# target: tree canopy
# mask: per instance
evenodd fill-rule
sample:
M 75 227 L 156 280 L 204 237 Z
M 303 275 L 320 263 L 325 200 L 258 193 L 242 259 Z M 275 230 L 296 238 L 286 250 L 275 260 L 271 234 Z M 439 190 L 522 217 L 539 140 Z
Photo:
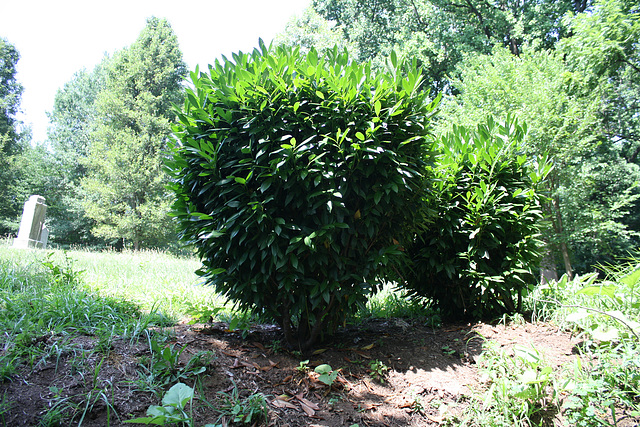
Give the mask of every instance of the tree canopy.
M 357 49 L 359 60 L 371 59 L 382 66 L 391 49 L 395 50 L 398 54 L 417 59 L 436 90 L 446 90 L 448 76 L 467 53 L 489 53 L 494 46 L 506 46 L 515 56 L 521 52 L 523 44 L 534 41 L 539 48 L 551 48 L 568 33 L 566 24 L 561 18 L 568 12 L 583 12 L 590 3 L 586 1 L 556 0 L 509 2 L 505 1 L 449 0 L 314 0 L 313 7 L 321 16 L 334 23 L 342 32 L 344 39 Z
M 0 37 L 0 235 L 6 234 L 15 228 L 16 217 L 23 202 L 16 197 L 14 186 L 17 182 L 15 158 L 21 151 L 21 136 L 19 132 L 16 116 L 18 112 L 23 90 L 21 85 L 16 79 L 16 66 L 20 56 L 16 48 L 5 39 Z
M 183 61 L 177 38 L 166 20 L 151 18 L 135 43 L 115 54 L 105 65 L 104 88 L 96 95 L 95 112 L 98 118 L 92 126 L 90 134 L 91 141 L 84 163 L 88 171 L 82 182 L 85 212 L 87 216 L 95 221 L 94 234 L 107 239 L 124 239 L 131 242 L 135 249 L 145 246 L 154 246 L 164 242 L 171 229 L 167 214 L 169 206 L 165 191 L 166 178 L 161 169 L 162 158 L 167 145 L 171 123 L 176 117 L 171 105 L 180 103 L 183 96 L 182 80 L 186 74 L 186 66 Z

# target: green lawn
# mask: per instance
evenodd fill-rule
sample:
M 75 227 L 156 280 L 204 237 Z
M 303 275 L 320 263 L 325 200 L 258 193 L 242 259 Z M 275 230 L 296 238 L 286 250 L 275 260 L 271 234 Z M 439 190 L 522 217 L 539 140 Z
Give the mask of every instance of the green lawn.
M 53 265 L 78 276 L 88 289 L 102 296 L 129 301 L 146 311 L 159 310 L 169 317 L 179 320 L 185 317 L 189 304 L 217 306 L 225 303 L 210 287 L 200 285 L 204 281 L 194 273 L 202 265 L 194 258 L 177 257 L 171 254 L 155 251 L 123 252 L 107 251 L 103 252 L 47 250 L 15 249 L 3 243 L 0 247 L 0 260 L 25 266 L 31 264 L 41 266 L 43 262 L 50 261 Z

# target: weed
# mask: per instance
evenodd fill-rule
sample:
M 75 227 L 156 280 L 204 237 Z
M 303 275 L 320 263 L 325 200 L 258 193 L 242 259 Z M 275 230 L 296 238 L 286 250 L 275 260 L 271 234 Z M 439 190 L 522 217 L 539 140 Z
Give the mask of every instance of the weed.
M 616 420 L 622 417 L 621 411 L 627 415 L 636 416 L 640 415 L 640 406 L 638 402 L 640 395 L 640 349 L 635 342 L 623 342 L 615 346 L 609 346 L 595 347 L 592 353 L 584 357 L 587 363 L 583 364 L 582 359 L 577 359 L 570 375 L 570 384 L 568 388 L 571 394 L 563 403 L 563 408 L 565 415 L 572 425 L 583 426 L 601 425 L 607 423 L 608 419 L 613 420 L 616 426 Z
M 2 399 L 0 402 L 0 421 L 1 425 L 6 426 L 6 421 L 4 415 L 11 409 L 12 403 L 12 402 L 7 399 L 6 392 L 3 394 Z
M 194 397 L 194 389 L 182 383 L 177 383 L 166 392 L 163 397 L 161 406 L 153 405 L 148 408 L 146 413 L 148 417 L 142 417 L 124 421 L 125 423 L 150 424 L 163 426 L 172 423 L 191 423 L 191 417 L 187 410 L 187 406 L 190 406 Z
M 300 372 L 305 373 L 309 370 L 308 363 L 309 365 L 309 359 L 302 361 L 299 362 L 299 366 L 295 368 L 297 369 L 296 370 Z
M 283 351 L 283 347 L 281 341 L 279 340 L 274 340 L 268 348 L 270 349 L 271 353 L 276 354 L 278 354 L 282 352 Z
M 412 394 L 410 397 L 411 399 L 409 405 L 411 412 L 416 413 L 423 413 L 426 409 L 422 400 L 420 396 L 416 394 Z
M 229 330 L 235 332 L 239 331 L 243 339 L 247 338 L 251 329 L 251 317 L 250 313 L 246 312 L 230 317 L 229 322 Z
M 337 395 L 333 395 L 329 398 L 328 403 L 331 406 L 333 406 L 340 402 L 343 399 L 339 396 Z
M 234 387 L 231 393 L 219 392 L 222 402 L 220 409 L 221 414 L 219 421 L 223 418 L 228 417 L 235 423 L 251 424 L 266 420 L 268 416 L 268 410 L 266 398 L 262 393 L 254 393 L 244 398 L 240 397 L 237 388 L 234 383 Z
M 64 286 L 74 286 L 79 284 L 84 270 L 80 270 L 78 271 L 74 270 L 73 265 L 75 261 L 69 257 L 67 251 L 63 251 L 65 266 L 61 266 L 53 262 L 54 252 L 48 253 L 46 260 L 42 262 L 42 265 L 48 269 L 52 275 L 55 283 Z
M 71 425 L 75 423 L 80 426 L 88 415 L 96 408 L 106 408 L 107 414 L 107 425 L 110 425 L 112 414 L 118 419 L 117 413 L 111 402 L 114 400 L 113 395 L 108 396 L 110 390 L 112 394 L 114 389 L 111 383 L 107 381 L 102 384 L 97 384 L 97 378 L 95 375 L 92 380 L 95 382 L 94 387 L 83 393 L 77 394 L 71 397 L 64 397 L 62 394 L 62 389 L 50 388 L 55 395 L 51 401 L 51 407 L 43 416 L 40 422 L 41 426 Z
M 369 368 L 371 377 L 375 380 L 384 383 L 384 379 L 389 369 L 382 361 L 376 360 L 372 360 L 369 364 Z
M 199 352 L 188 360 L 183 367 L 180 363 L 180 356 L 186 347 L 180 347 L 176 344 L 163 346 L 155 339 L 148 335 L 148 342 L 151 356 L 140 358 L 140 366 L 144 372 L 139 372 L 139 377 L 138 384 L 143 385 L 143 389 L 148 390 L 156 390 L 163 386 L 196 376 L 206 371 L 206 367 L 213 361 L 215 357 L 213 353 L 207 351 Z
M 18 355 L 2 355 L 0 358 L 0 382 L 10 379 L 16 371 L 18 360 Z
M 331 387 L 337 378 L 338 374 L 338 370 L 332 370 L 331 366 L 327 364 L 321 364 L 316 367 L 314 371 L 319 374 L 318 381 L 319 381 Z
M 212 322 L 216 316 L 225 307 L 211 307 L 210 305 L 203 303 L 186 301 L 185 304 L 186 309 L 184 313 L 192 317 L 192 318 L 189 324 L 201 323 L 205 323 Z
M 62 408 L 55 406 L 45 412 L 39 420 L 38 427 L 58 427 L 64 425 L 65 416 Z
M 484 376 L 487 386 L 483 393 L 474 395 L 468 407 L 467 419 L 460 422 L 459 425 L 526 425 L 539 411 L 557 405 L 555 380 L 552 368 L 544 363 L 542 356 L 535 349 L 517 345 L 514 347 L 512 356 L 492 341 L 485 342 L 486 348 L 479 361 L 479 367 Z
M 445 345 L 441 347 L 442 352 L 447 355 L 452 356 L 457 352 L 448 345 Z

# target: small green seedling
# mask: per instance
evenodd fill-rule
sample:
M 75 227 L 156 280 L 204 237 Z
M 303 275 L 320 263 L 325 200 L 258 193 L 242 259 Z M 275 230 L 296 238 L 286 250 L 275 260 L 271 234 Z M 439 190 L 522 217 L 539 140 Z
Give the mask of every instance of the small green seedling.
M 322 364 L 315 367 L 315 372 L 319 374 L 318 380 L 323 383 L 331 387 L 337 378 L 338 371 L 332 370 L 331 366 L 327 364 Z
M 268 416 L 268 409 L 266 397 L 260 393 L 254 393 L 245 398 L 241 398 L 239 391 L 234 382 L 234 387 L 230 394 L 223 392 L 218 392 L 223 401 L 222 405 L 219 409 L 221 415 L 217 422 L 218 423 L 225 417 L 230 417 L 234 423 L 238 423 L 255 425 L 261 420 L 267 420 Z M 218 425 L 227 425 L 225 424 L 215 424 Z
M 445 345 L 441 348 L 443 352 L 444 353 L 450 356 L 451 356 L 455 354 L 455 350 L 450 347 L 451 346 Z
M 309 360 L 299 361 L 299 365 L 296 369 L 297 371 L 301 372 L 305 373 L 304 372 L 308 371 L 309 367 L 308 368 Z
M 370 373 L 371 377 L 375 380 L 384 383 L 384 378 L 386 373 L 389 369 L 382 361 L 374 360 L 369 363 Z
M 125 423 L 150 424 L 163 426 L 169 423 L 184 422 L 190 421 L 190 418 L 185 409 L 194 397 L 194 389 L 182 383 L 178 383 L 167 391 L 162 400 L 162 406 L 151 405 L 146 412 L 148 416 L 124 421 Z

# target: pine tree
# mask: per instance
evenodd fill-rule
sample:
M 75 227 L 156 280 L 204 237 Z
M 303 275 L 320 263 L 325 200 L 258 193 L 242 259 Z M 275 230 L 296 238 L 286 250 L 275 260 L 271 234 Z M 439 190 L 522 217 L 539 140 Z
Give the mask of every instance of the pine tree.
M 163 244 L 171 233 L 168 215 L 169 203 L 164 187 L 167 180 L 161 166 L 174 115 L 171 104 L 179 103 L 183 95 L 182 81 L 186 73 L 186 66 L 183 61 L 177 38 L 167 21 L 150 17 L 146 26 L 134 44 L 115 54 L 106 69 L 105 89 L 99 93 L 96 102 L 97 122 L 91 136 L 91 144 L 86 162 L 87 174 L 82 182 L 86 215 L 96 221 L 96 225 L 92 231 L 96 236 L 111 239 L 121 239 L 136 250 L 143 246 L 149 247 Z

